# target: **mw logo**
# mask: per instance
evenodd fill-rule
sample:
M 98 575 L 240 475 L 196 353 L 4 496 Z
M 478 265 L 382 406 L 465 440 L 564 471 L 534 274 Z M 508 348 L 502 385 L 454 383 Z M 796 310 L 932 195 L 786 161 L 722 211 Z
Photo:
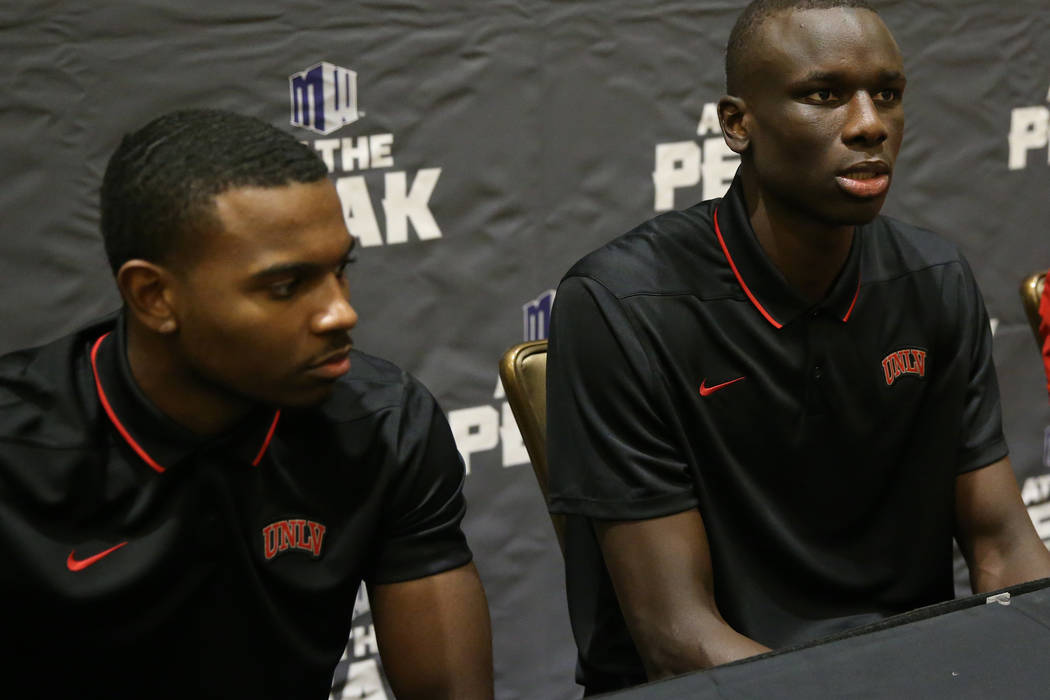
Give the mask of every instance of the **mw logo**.
M 328 134 L 359 119 L 360 115 L 357 104 L 357 75 L 354 71 L 326 62 L 322 62 L 289 77 L 291 112 L 290 124 L 322 134 Z
M 542 340 L 548 337 L 551 309 L 556 293 L 554 289 L 548 289 L 536 298 L 531 300 L 523 305 L 523 337 L 525 341 L 531 341 Z

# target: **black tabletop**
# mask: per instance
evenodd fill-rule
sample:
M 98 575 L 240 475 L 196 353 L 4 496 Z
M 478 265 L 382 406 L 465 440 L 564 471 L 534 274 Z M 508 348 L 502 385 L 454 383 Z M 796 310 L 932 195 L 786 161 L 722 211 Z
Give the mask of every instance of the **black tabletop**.
M 871 625 L 790 649 L 782 650 L 705 671 L 693 673 L 601 696 L 610 700 L 665 700 L 676 698 L 733 700 L 777 698 L 814 700 L 828 698 L 961 699 L 1050 698 L 1050 579 L 1043 579 L 989 594 L 981 594 L 920 609 Z

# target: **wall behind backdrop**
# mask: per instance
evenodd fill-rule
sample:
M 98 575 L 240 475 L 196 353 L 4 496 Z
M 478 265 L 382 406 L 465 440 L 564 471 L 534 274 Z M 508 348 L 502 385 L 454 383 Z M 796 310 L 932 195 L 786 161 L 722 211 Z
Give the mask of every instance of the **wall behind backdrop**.
M 577 698 L 560 556 L 519 436 L 498 384 L 495 363 L 514 342 L 545 336 L 551 291 L 576 258 L 665 208 L 681 208 L 724 192 L 738 163 L 722 142 L 712 106 L 723 93 L 722 50 L 743 0 L 401 1 L 227 0 L 223 2 L 39 0 L 0 4 L 0 177 L 0 353 L 55 338 L 119 306 L 97 230 L 97 192 L 106 160 L 124 133 L 173 108 L 214 107 L 252 114 L 288 130 L 321 152 L 339 189 L 349 229 L 364 245 L 350 282 L 361 321 L 354 338 L 362 350 L 390 359 L 423 379 L 444 406 L 469 470 L 467 530 L 489 598 L 494 624 L 497 695 L 501 698 Z M 1050 540 L 1050 416 L 1039 357 L 1016 294 L 1022 276 L 1050 265 L 1050 9 L 1046 0 L 875 1 L 903 49 L 908 77 L 906 136 L 885 213 L 937 231 L 961 246 L 974 268 L 993 319 L 1006 431 L 1024 498 L 1045 542 Z M 347 652 L 335 675 L 333 698 L 387 698 L 365 598 L 361 595 Z

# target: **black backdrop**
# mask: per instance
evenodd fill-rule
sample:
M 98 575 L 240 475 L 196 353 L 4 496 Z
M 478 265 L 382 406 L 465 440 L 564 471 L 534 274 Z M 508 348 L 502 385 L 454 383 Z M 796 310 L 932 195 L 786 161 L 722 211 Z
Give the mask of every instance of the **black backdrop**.
M 366 242 L 350 283 L 362 321 L 354 337 L 362 349 L 391 359 L 419 376 L 442 401 L 470 469 L 468 529 L 493 613 L 498 697 L 555 699 L 577 695 L 559 555 L 518 434 L 496 380 L 496 361 L 506 346 L 545 333 L 545 295 L 577 257 L 660 210 L 721 194 L 735 166 L 704 108 L 723 94 L 722 48 L 742 0 L 580 0 L 400 1 L 230 0 L 223 2 L 10 0 L 0 4 L 0 144 L 0 352 L 53 338 L 118 305 L 97 232 L 97 190 L 106 159 L 123 133 L 174 107 L 221 107 L 259 116 L 311 143 L 330 160 L 352 232 Z M 876 3 L 903 48 L 908 76 L 907 133 L 886 213 L 938 231 L 960 244 L 972 263 L 992 314 L 1008 435 L 1016 472 L 1043 538 L 1050 541 L 1050 418 L 1038 355 L 1018 302 L 1017 286 L 1022 276 L 1050 265 L 1050 4 L 1045 0 L 892 0 Z M 362 598 L 346 657 L 337 672 L 335 697 L 384 697 L 366 603 Z M 355 101 L 325 104 L 325 127 L 303 117 L 307 98 L 326 76 L 343 87 L 356 87 Z

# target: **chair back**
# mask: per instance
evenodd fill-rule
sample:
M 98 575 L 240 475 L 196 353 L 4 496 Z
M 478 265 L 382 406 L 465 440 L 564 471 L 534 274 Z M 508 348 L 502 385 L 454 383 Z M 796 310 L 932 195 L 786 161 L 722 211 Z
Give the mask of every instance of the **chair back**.
M 545 502 L 548 500 L 548 468 L 546 456 L 546 375 L 547 341 L 541 340 L 518 344 L 508 349 L 502 357 L 499 366 L 499 373 L 510 406 L 532 464 L 533 470 Z M 563 547 L 563 516 L 550 514 L 559 543 Z
M 1024 279 L 1021 284 L 1020 291 L 1023 303 L 1030 325 L 1038 343 L 1041 348 L 1044 339 L 1040 337 L 1039 331 L 1040 321 L 1039 309 L 1040 301 L 1046 281 L 1046 271 L 1032 274 Z

